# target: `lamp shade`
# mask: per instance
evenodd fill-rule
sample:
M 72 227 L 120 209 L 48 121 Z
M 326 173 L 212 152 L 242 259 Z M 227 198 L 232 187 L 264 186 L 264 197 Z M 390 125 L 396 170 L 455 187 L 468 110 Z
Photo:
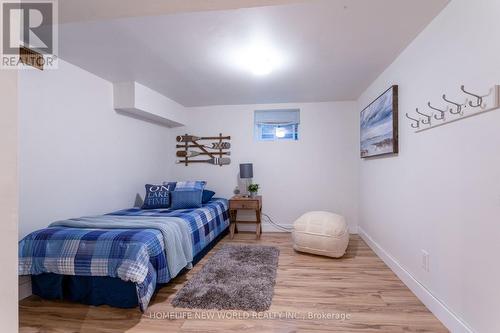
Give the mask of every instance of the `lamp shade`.
M 253 178 L 253 164 L 251 163 L 243 163 L 245 164 L 240 164 L 240 178 Z

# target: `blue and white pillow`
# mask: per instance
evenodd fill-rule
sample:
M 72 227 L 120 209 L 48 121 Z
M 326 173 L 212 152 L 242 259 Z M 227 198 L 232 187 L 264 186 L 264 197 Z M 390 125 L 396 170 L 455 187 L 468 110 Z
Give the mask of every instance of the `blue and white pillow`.
M 170 191 L 174 191 L 176 187 L 177 182 L 168 182 L 164 181 L 163 184 L 164 185 L 168 185 L 170 190 Z
M 146 184 L 145 186 L 146 190 L 146 194 L 142 208 L 143 209 L 148 209 L 169 208 L 170 206 L 170 195 L 172 191 L 170 186 L 168 184 L 164 185 L 164 184 L 160 185 Z
M 175 191 L 187 191 L 196 190 L 203 191 L 206 184 L 206 181 L 181 181 L 176 183 Z
M 198 208 L 202 207 L 202 196 L 203 190 L 177 190 L 171 192 L 172 198 L 171 205 L 171 209 L 181 209 Z

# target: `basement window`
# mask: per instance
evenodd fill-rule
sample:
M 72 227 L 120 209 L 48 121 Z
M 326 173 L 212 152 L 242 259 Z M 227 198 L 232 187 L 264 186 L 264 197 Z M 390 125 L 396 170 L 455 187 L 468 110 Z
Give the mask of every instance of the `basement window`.
M 285 110 L 259 110 L 255 111 L 254 120 L 254 126 L 255 138 L 259 141 L 298 141 L 299 135 L 300 113 L 300 109 L 287 109 Z

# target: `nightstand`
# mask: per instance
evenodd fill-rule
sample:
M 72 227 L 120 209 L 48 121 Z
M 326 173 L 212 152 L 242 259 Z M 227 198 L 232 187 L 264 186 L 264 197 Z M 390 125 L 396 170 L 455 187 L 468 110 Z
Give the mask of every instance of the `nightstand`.
M 251 223 L 256 224 L 256 236 L 259 240 L 261 235 L 262 229 L 261 223 L 262 207 L 262 196 L 249 197 L 235 196 L 229 200 L 230 226 L 230 236 L 231 240 L 234 236 L 234 232 L 238 232 L 237 223 L 243 223 L 247 224 Z M 238 221 L 237 216 L 238 210 L 255 211 L 256 217 L 256 221 Z

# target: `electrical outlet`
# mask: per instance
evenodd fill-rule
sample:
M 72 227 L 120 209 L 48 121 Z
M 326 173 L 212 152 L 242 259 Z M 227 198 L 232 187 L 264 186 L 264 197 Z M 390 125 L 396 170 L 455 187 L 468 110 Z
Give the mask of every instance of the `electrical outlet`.
M 429 253 L 426 251 L 422 249 L 421 251 L 422 257 L 421 266 L 424 271 L 429 272 Z

